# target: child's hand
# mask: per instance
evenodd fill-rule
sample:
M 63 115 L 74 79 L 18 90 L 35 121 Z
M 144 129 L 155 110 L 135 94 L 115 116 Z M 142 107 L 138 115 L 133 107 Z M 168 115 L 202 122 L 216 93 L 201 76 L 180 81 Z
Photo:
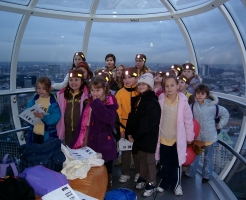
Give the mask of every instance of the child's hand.
M 134 142 L 134 140 L 132 136 L 133 135 L 128 135 L 128 139 L 130 142 Z
M 123 130 L 120 134 L 121 138 L 125 138 L 125 132 Z
M 37 118 L 43 119 L 44 118 L 44 114 L 37 111 L 34 111 L 33 115 L 34 113 L 34 117 L 39 117 Z
M 194 142 L 192 141 L 187 141 L 187 144 L 192 144 Z

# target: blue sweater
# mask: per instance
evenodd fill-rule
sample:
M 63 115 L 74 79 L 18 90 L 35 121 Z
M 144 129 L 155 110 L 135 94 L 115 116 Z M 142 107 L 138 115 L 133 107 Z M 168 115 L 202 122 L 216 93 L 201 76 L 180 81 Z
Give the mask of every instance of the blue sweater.
M 50 105 L 48 109 L 48 111 L 49 115 L 45 115 L 42 121 L 44 124 L 44 141 L 45 141 L 50 137 L 57 137 L 57 134 L 56 125 L 60 119 L 61 118 L 61 114 L 59 106 L 57 102 L 56 96 L 54 94 L 50 94 Z M 35 94 L 33 99 L 30 100 L 27 105 L 26 108 L 32 107 L 32 106 L 36 104 L 34 103 L 38 100 L 39 96 L 38 94 Z M 28 134 L 28 142 L 32 142 L 33 140 L 33 130 L 34 126 L 32 125 L 31 124 Z

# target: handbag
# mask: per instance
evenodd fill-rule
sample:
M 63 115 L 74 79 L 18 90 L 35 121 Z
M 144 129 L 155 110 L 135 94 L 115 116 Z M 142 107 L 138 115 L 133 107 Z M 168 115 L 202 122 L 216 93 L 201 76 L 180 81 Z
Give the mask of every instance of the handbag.
M 3 158 L 1 162 L 0 160 L 0 177 L 9 176 L 18 176 L 18 166 L 15 158 L 9 158 L 9 154 L 6 154 Z
M 35 196 L 33 188 L 29 185 L 27 181 L 23 178 L 15 176 L 7 176 L 9 177 L 1 178 L 0 179 L 0 199 L 3 200 L 35 200 Z
M 49 169 L 41 165 L 37 165 L 37 166 L 26 168 L 19 176 L 26 179 L 27 181 L 34 190 L 36 195 L 38 195 L 40 197 L 41 197 L 50 192 L 64 185 L 68 184 L 68 181 L 65 175 L 62 174 Z
M 29 143 L 22 145 L 19 147 L 20 155 L 20 168 L 21 173 L 25 168 L 31 167 L 37 165 L 42 165 L 46 167 L 55 171 L 59 172 L 62 170 L 63 166 L 63 162 L 64 162 L 66 158 L 64 154 L 61 150 L 61 140 L 57 138 L 53 138 L 51 137 L 43 143 L 41 144 L 33 143 Z

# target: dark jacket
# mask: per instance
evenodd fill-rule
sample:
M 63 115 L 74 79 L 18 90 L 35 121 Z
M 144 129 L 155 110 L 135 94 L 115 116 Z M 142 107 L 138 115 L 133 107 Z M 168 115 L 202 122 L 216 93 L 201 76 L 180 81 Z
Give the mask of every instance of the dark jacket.
M 133 149 L 133 153 L 135 153 L 134 151 L 138 150 L 149 153 L 155 153 L 158 139 L 159 129 L 159 124 L 160 120 L 161 112 L 160 106 L 158 102 L 158 98 L 153 91 L 148 91 L 144 93 L 139 97 L 141 98 L 139 104 L 137 105 L 139 98 L 134 98 L 132 102 L 132 105 L 131 112 L 129 115 L 126 130 L 126 135 L 131 135 L 134 139 Z

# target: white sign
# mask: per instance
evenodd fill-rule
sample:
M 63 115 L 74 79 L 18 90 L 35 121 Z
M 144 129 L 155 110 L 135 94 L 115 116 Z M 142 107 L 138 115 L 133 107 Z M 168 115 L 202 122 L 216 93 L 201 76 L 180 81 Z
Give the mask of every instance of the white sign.
M 119 141 L 119 149 L 122 151 L 132 150 L 132 147 L 133 143 L 123 138 L 122 137 Z
M 41 119 L 37 117 L 34 117 L 34 112 L 37 111 L 40 113 L 44 113 L 42 114 L 47 115 L 49 114 L 47 113 L 43 110 L 41 109 L 41 105 L 35 105 L 25 110 L 21 113 L 20 112 L 19 117 L 23 119 L 29 123 L 33 125 L 35 125 L 39 123 L 40 121 L 41 123 Z
M 95 198 L 88 196 L 80 192 L 76 191 L 75 191 L 67 184 L 45 195 L 40 199 L 45 200 L 96 200 Z
M 72 149 L 67 146 L 66 146 L 69 152 L 73 157 L 74 158 L 80 160 L 82 160 L 87 159 L 96 154 L 96 152 L 89 147 L 86 147 L 88 146 L 78 149 Z

